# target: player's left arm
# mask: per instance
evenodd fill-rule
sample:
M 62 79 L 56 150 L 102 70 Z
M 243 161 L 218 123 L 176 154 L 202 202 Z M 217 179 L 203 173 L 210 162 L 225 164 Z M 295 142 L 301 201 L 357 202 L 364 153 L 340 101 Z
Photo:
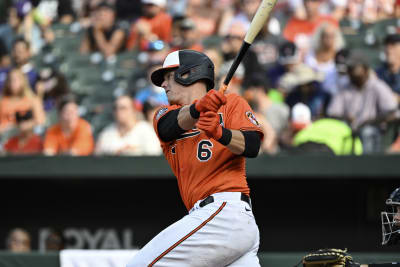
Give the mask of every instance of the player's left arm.
M 252 158 L 257 156 L 258 155 L 261 144 L 261 138 L 258 132 L 254 131 L 248 131 L 230 130 L 232 133 L 232 137 L 230 142 L 227 146 L 230 150 L 233 153 L 239 155 L 244 155 L 243 156 Z
M 210 137 L 216 140 L 227 147 L 231 152 L 237 155 L 241 155 L 247 157 L 256 157 L 258 154 L 263 136 L 262 130 L 246 100 L 239 96 L 232 94 L 226 108 L 223 125 L 221 124 L 219 115 L 213 112 L 202 112 L 199 120 L 196 125 L 206 133 Z
M 257 156 L 260 148 L 261 142 L 261 136 L 259 132 L 250 130 L 249 131 L 245 131 L 230 129 L 223 127 L 220 123 L 219 115 L 216 113 L 211 111 L 207 111 L 209 112 L 202 113 L 197 123 L 197 127 L 205 132 L 207 136 L 216 140 L 223 145 L 224 145 L 234 154 L 252 158 Z

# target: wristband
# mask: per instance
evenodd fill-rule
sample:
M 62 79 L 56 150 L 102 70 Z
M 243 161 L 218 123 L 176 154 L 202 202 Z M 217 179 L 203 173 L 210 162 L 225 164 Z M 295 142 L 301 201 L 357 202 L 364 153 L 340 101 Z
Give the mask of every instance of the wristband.
M 231 142 L 232 136 L 232 132 L 228 129 L 225 128 L 221 126 L 222 128 L 222 134 L 221 138 L 217 140 L 220 143 L 225 146 L 226 146 Z
M 190 107 L 190 114 L 193 119 L 198 119 L 200 116 L 200 112 L 196 110 L 198 109 L 195 108 L 195 103 L 193 103 Z

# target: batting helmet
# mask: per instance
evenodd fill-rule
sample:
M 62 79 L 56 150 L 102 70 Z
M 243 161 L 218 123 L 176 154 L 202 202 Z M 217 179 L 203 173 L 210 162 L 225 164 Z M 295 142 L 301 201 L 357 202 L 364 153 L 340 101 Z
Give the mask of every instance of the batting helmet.
M 161 87 L 164 80 L 164 76 L 166 72 L 170 70 L 175 69 L 174 79 L 178 83 L 185 86 L 188 86 L 200 80 L 205 81 L 207 86 L 207 91 L 214 88 L 214 65 L 212 61 L 204 54 L 200 52 L 192 50 L 178 50 L 167 55 L 163 63 L 163 67 L 155 71 L 151 75 L 151 79 L 153 83 L 157 86 Z M 187 73 L 189 75 L 184 78 Z
M 383 238 L 382 245 L 392 245 L 397 243 L 400 239 L 400 188 L 396 188 L 392 193 L 386 201 L 387 211 L 381 212 L 382 228 L 382 234 Z

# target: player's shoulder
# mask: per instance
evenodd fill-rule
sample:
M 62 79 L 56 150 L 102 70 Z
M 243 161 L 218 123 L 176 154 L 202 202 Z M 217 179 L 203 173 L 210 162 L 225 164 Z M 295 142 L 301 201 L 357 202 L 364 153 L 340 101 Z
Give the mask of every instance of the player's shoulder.
M 234 106 L 243 103 L 243 104 L 247 104 L 247 101 L 241 96 L 235 93 L 229 93 L 225 95 L 227 99 L 227 105 L 230 106 Z
M 153 121 L 157 121 L 166 114 L 171 111 L 177 109 L 181 107 L 182 106 L 176 105 L 162 105 L 164 106 L 160 106 L 156 111 L 153 118 Z

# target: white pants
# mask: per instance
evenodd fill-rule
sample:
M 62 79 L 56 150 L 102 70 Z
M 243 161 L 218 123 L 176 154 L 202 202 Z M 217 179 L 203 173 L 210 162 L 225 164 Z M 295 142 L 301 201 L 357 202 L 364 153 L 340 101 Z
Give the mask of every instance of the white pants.
M 259 243 L 259 231 L 249 204 L 240 200 L 241 193 L 233 192 L 225 192 L 213 194 L 214 202 L 203 207 L 199 207 L 200 200 L 197 202 L 187 215 L 161 232 L 139 251 L 127 265 L 127 267 L 142 267 L 146 266 L 169 267 L 215 267 L 224 266 L 237 267 L 241 266 L 246 267 L 251 267 L 260 266 L 257 254 Z

